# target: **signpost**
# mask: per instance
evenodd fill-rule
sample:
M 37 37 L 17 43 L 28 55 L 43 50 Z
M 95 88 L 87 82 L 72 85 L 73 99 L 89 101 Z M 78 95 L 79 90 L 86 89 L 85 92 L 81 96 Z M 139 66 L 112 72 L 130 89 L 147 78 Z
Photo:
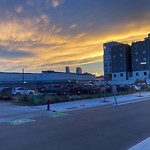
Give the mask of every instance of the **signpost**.
M 118 105 L 117 99 L 116 98 L 117 90 L 116 85 L 113 85 L 112 88 L 112 93 L 113 93 L 116 105 Z

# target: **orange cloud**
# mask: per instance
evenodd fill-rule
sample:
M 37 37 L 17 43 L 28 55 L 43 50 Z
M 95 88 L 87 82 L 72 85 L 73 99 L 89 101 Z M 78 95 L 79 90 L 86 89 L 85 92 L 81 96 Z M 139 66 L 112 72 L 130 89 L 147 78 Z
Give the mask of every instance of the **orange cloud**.
M 55 7 L 54 8 L 59 6 L 60 5 L 62 1 L 60 0 L 52 0 L 51 5 L 53 6 L 51 7 Z
M 68 28 L 73 29 L 74 29 L 78 27 L 78 25 L 77 24 L 73 24 Z
M 149 24 L 147 22 L 143 23 L 143 27 L 139 28 L 139 27 L 135 22 L 127 24 L 122 27 L 118 26 L 118 27 L 117 33 L 114 32 L 114 28 L 110 29 L 109 32 L 101 34 L 93 35 L 89 33 L 79 33 L 75 35 L 68 34 L 64 35 L 61 35 L 61 31 L 63 31 L 63 27 L 59 24 L 53 24 L 50 17 L 44 14 L 38 17 L 34 17 L 30 19 L 29 18 L 23 19 L 25 20 L 20 20 L 14 17 L 12 20 L 5 20 L 2 22 L 0 22 L 0 46 L 7 48 L 11 52 L 15 50 L 22 52 L 31 52 L 35 57 L 18 57 L 12 61 L 8 58 L 0 58 L 0 64 L 1 62 L 0 70 L 4 71 L 7 70 L 15 70 L 20 71 L 21 67 L 29 64 L 33 64 L 27 70 L 34 71 L 39 71 L 45 69 L 54 69 L 63 67 L 67 65 L 74 66 L 96 62 L 103 61 L 103 46 L 102 48 L 103 43 L 110 41 L 116 41 L 130 43 L 136 40 L 140 40 L 144 38 L 150 30 Z M 124 28 L 124 30 L 121 29 Z
M 15 8 L 15 10 L 18 14 L 19 13 L 23 12 L 23 7 L 21 6 L 19 6 Z

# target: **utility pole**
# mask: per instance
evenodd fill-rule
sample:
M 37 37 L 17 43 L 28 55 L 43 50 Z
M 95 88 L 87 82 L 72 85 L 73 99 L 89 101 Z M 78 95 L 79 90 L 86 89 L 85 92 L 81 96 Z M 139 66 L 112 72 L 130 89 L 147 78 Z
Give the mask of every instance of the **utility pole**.
M 24 68 L 22 68 L 22 87 L 24 87 Z
M 23 68 L 22 69 L 22 87 L 24 87 L 24 75 L 25 69 L 30 65 L 28 65 Z

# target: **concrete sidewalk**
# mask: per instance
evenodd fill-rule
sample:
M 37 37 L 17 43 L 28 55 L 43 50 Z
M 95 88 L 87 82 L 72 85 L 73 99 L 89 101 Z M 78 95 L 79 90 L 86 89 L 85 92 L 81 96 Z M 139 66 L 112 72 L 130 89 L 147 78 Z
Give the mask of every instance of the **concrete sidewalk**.
M 9 102 L 0 102 L 0 123 L 9 121 L 13 119 L 23 118 L 29 118 L 39 116 L 48 115 L 46 114 L 51 112 L 52 111 L 47 111 L 47 105 L 37 106 L 16 106 Z M 110 105 L 114 105 L 116 104 L 115 99 L 114 97 L 106 97 L 105 99 L 103 98 L 97 98 L 84 100 L 80 100 L 69 102 L 59 103 L 50 105 L 50 109 L 53 111 L 54 110 L 60 112 L 65 112 L 73 110 L 81 109 L 99 106 Z M 116 98 L 118 105 L 125 103 L 142 101 L 146 100 L 150 100 L 150 92 L 145 92 L 141 93 L 141 95 L 138 93 L 136 93 L 128 95 L 117 96 Z
M 99 106 L 114 104 L 114 105 L 116 104 L 115 97 L 113 96 L 109 97 L 101 98 L 88 99 L 84 100 L 80 100 L 69 102 L 59 103 L 55 104 L 51 104 L 51 109 L 54 110 L 62 112 L 64 112 L 76 109 L 80 109 L 92 107 Z M 141 100 L 141 101 L 144 100 L 148 100 L 150 97 L 150 92 L 144 92 L 140 94 L 138 93 L 137 93 L 126 95 L 116 96 L 116 98 L 118 105 L 122 104 L 126 102 L 135 102 Z M 44 106 L 34 106 L 34 107 L 42 110 L 46 109 L 46 105 L 42 105 Z

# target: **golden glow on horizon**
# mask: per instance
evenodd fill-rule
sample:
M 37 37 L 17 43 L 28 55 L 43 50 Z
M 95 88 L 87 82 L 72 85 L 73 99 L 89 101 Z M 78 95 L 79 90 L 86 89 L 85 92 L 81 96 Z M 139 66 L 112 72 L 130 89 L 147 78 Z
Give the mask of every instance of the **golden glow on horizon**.
M 7 20 L 0 22 L 0 45 L 6 47 L 9 52 L 16 50 L 19 52 L 25 52 L 33 54 L 33 56 L 16 58 L 14 58 L 12 62 L 9 58 L 0 58 L 0 64 L 1 62 L 0 70 L 9 70 L 13 66 L 14 68 L 18 66 L 23 66 L 27 64 L 34 64 L 31 69 L 41 70 L 41 64 L 46 64 L 47 68 L 51 69 L 60 68 L 66 66 L 74 66 L 96 62 L 103 61 L 103 43 L 110 41 L 115 41 L 131 43 L 133 41 L 139 40 L 143 40 L 147 35 L 150 30 L 149 26 L 143 27 L 139 32 L 138 28 L 133 30 L 127 31 L 122 31 L 119 33 L 113 33 L 101 35 L 101 34 L 94 36 L 87 33 L 80 33 L 74 36 L 70 35 L 59 35 L 58 30 L 54 31 L 54 26 L 52 25 L 49 17 L 45 15 L 41 15 L 41 16 L 30 19 L 26 19 L 22 21 L 15 18 L 11 19 L 13 21 Z M 39 22 L 42 22 L 43 26 L 42 27 L 38 26 Z M 127 28 L 135 26 L 131 24 Z M 8 65 L 9 60 L 12 66 Z

